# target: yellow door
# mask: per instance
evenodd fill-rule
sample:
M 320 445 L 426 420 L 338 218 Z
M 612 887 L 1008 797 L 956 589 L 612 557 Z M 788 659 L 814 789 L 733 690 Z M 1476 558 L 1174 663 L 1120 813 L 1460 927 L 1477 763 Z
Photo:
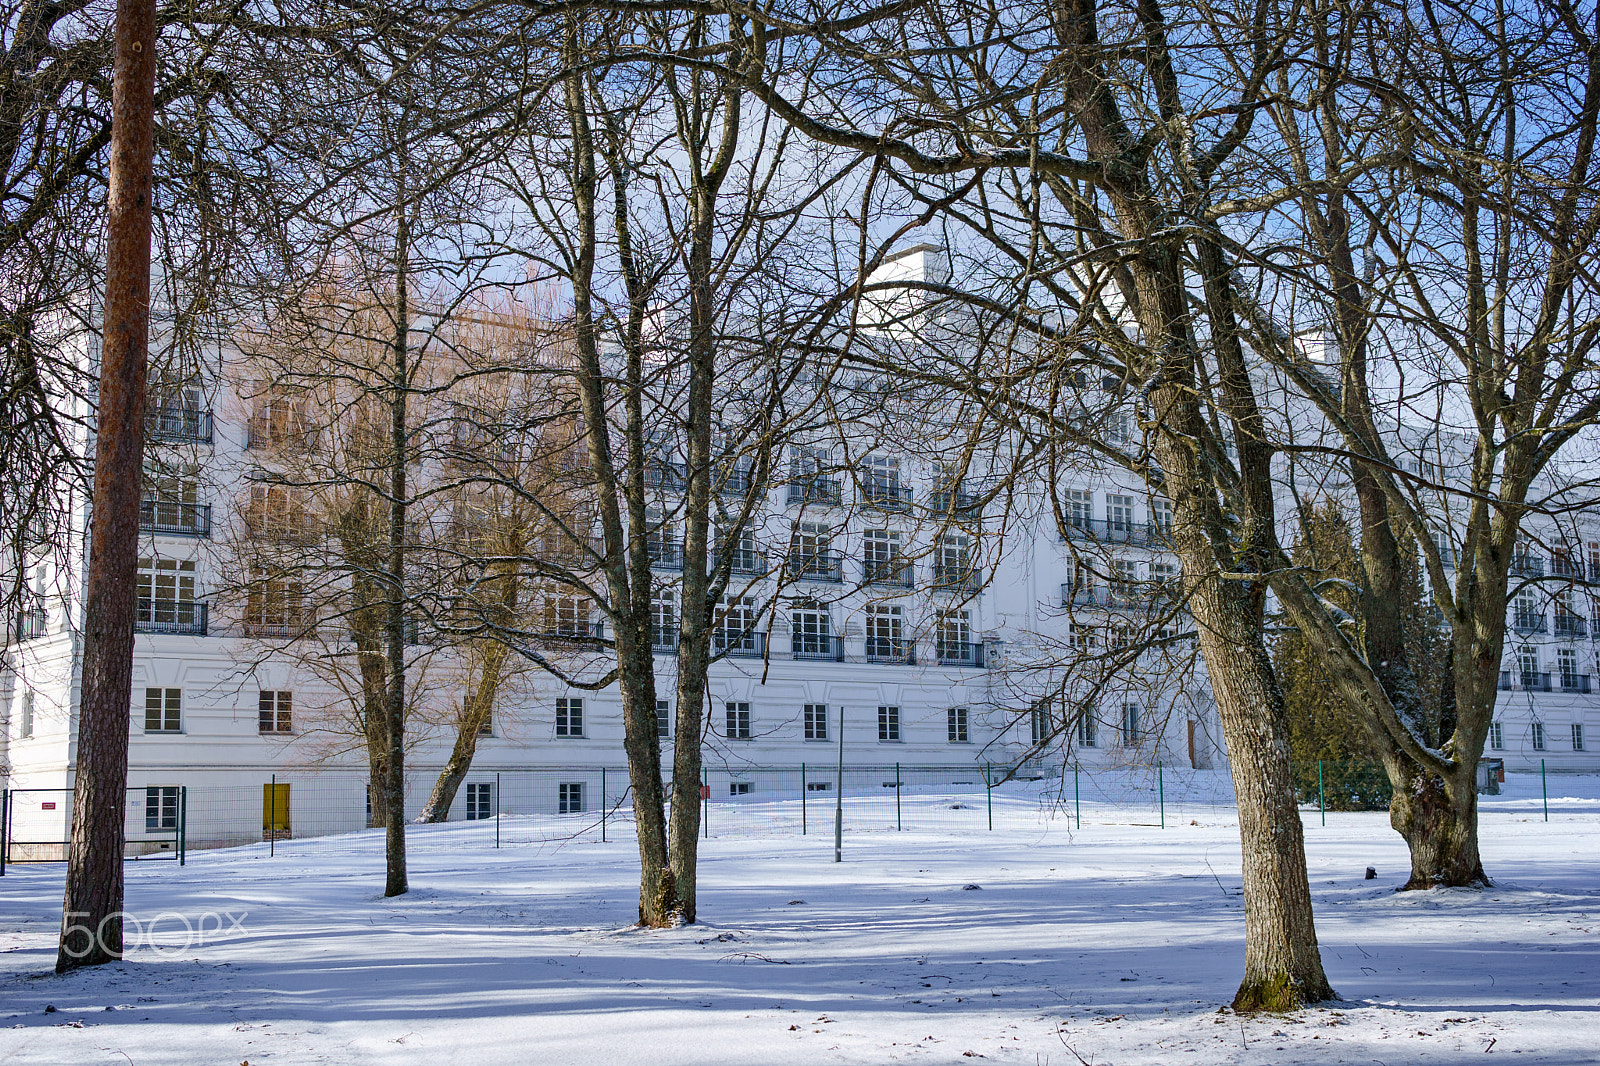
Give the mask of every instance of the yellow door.
M 286 783 L 268 783 L 263 785 L 263 832 L 277 835 L 290 833 L 290 785 Z

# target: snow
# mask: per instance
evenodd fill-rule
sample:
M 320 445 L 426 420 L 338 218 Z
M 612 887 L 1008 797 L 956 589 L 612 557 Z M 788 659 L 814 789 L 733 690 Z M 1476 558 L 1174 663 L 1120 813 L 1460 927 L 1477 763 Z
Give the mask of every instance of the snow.
M 165 913 L 153 938 L 121 964 L 53 977 L 62 867 L 9 867 L 0 885 L 0 1063 L 473 1063 L 1009 1063 L 1114 1066 L 1178 1063 L 1456 1063 L 1510 1055 L 1519 1063 L 1593 1063 L 1600 1059 L 1600 777 L 1552 777 L 1548 823 L 1536 775 L 1512 776 L 1506 796 L 1484 798 L 1481 844 L 1496 889 L 1395 894 L 1408 870 L 1404 847 L 1380 813 L 1304 815 L 1324 964 L 1343 1002 L 1291 1015 L 1244 1019 L 1224 1011 L 1242 971 L 1243 929 L 1235 813 L 1174 782 L 1164 830 L 1149 809 L 1085 799 L 1083 826 L 1041 814 L 1038 783 L 997 790 L 993 833 L 974 825 L 848 834 L 843 864 L 833 864 L 831 835 L 752 830 L 766 822 L 723 819 L 729 833 L 702 842 L 701 924 L 662 932 L 630 928 L 637 893 L 631 840 L 530 841 L 494 850 L 491 826 L 471 823 L 422 828 L 410 835 L 412 894 L 381 899 L 381 835 L 368 832 L 327 840 L 191 853 L 187 864 L 129 863 L 127 909 L 144 920 Z M 957 797 L 921 796 L 912 807 L 948 810 Z M 203 943 L 182 931 L 205 917 Z

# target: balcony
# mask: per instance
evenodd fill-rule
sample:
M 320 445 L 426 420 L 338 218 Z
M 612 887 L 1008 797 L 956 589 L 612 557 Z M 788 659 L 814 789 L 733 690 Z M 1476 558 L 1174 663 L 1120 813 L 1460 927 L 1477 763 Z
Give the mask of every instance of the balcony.
M 14 621 L 12 637 L 17 643 L 46 636 L 48 632 L 48 613 L 43 609 L 30 609 L 19 612 Z
M 911 509 L 912 489 L 898 482 L 876 478 L 865 478 L 862 483 L 862 493 L 865 504 L 880 511 L 902 513 L 907 512 Z
M 138 603 L 134 629 L 135 633 L 204 636 L 208 635 L 208 604 L 204 602 L 180 600 L 152 600 L 141 598 Z
M 174 502 L 146 499 L 141 501 L 140 514 L 140 531 L 173 536 L 182 536 L 206 538 L 211 534 L 211 505 Z
M 792 636 L 791 653 L 793 659 L 805 661 L 842 661 L 844 657 L 842 639 L 831 634 L 796 633 Z
M 211 443 L 213 438 L 211 411 L 181 405 L 157 404 L 147 408 L 145 415 L 145 437 L 147 441 L 162 443 Z
M 286 452 L 304 452 L 312 450 L 315 446 L 317 437 L 316 431 L 308 426 L 300 419 L 285 419 L 267 416 L 251 418 L 246 425 L 244 444 L 246 450 L 276 449 Z
M 1544 560 L 1540 557 L 1524 554 L 1520 554 L 1513 557 L 1509 572 L 1512 577 L 1543 577 L 1545 572 Z
M 984 645 L 979 643 L 938 640 L 936 644 L 936 656 L 939 665 L 980 668 L 985 667 Z
M 892 636 L 867 636 L 865 644 L 865 658 L 868 663 L 881 663 L 903 665 L 916 665 L 915 642 L 902 637 Z
M 674 656 L 678 655 L 678 640 L 679 632 L 675 622 L 670 626 L 652 625 L 652 650 L 653 654 Z
M 685 483 L 685 476 L 681 465 L 659 461 L 651 461 L 644 467 L 644 480 L 646 488 L 677 492 L 682 491 Z
M 604 621 L 575 621 L 559 621 L 554 626 L 549 625 L 538 634 L 541 640 L 555 642 L 573 640 L 604 639 L 605 627 Z
M 982 569 L 961 563 L 940 562 L 934 565 L 931 583 L 931 587 L 936 590 L 956 592 L 978 592 L 983 586 Z
M 1166 546 L 1170 541 L 1170 529 L 1158 523 L 1141 523 L 1128 520 L 1106 520 L 1086 518 L 1069 519 L 1064 532 L 1067 539 L 1117 544 Z
M 841 553 L 826 549 L 809 551 L 792 548 L 787 557 L 785 566 L 786 576 L 789 580 L 843 584 L 843 566 Z
M 713 629 L 712 640 L 713 654 L 723 655 L 728 658 L 745 659 L 763 659 L 766 653 L 766 634 L 762 632 L 733 629 Z
M 1587 635 L 1587 622 L 1585 618 L 1574 614 L 1566 614 L 1558 612 L 1554 619 L 1554 632 L 1557 637 L 1574 638 L 1580 638 Z
M 737 466 L 733 467 L 722 467 L 717 470 L 715 476 L 715 491 L 720 495 L 727 497 L 743 497 L 749 494 L 755 485 L 752 472 L 748 467 Z
M 1542 612 L 1533 612 L 1520 610 L 1514 613 L 1513 622 L 1513 629 L 1521 635 L 1544 634 L 1548 632 L 1546 617 Z
M 1591 675 L 1561 673 L 1561 692 L 1571 694 L 1591 694 Z
M 727 553 L 731 573 L 747 575 L 764 575 L 770 571 L 765 550 L 750 548 L 736 548 Z M 715 567 L 723 557 L 720 553 L 713 553 L 711 566 Z
M 1551 674 L 1547 672 L 1531 672 L 1521 671 L 1518 675 L 1521 690 L 1529 692 L 1552 692 Z
M 1550 572 L 1553 577 L 1583 580 L 1585 575 L 1583 563 L 1568 556 L 1560 555 L 1552 555 L 1550 562 Z
M 675 541 L 652 540 L 648 538 L 646 548 L 652 568 L 658 570 L 679 571 L 683 570 L 684 560 L 682 545 Z
M 975 502 L 975 498 L 969 493 L 963 490 L 940 489 L 930 493 L 928 499 L 928 510 L 937 514 L 947 514 L 959 521 L 974 520 L 981 517 L 981 508 Z
M 863 584 L 870 585 L 903 588 L 914 588 L 914 565 L 911 561 L 895 557 L 880 559 L 867 558 L 862 561 Z
M 792 504 L 810 504 L 839 505 L 842 499 L 842 486 L 839 480 L 813 475 L 805 475 L 789 483 L 787 493 L 787 503 Z

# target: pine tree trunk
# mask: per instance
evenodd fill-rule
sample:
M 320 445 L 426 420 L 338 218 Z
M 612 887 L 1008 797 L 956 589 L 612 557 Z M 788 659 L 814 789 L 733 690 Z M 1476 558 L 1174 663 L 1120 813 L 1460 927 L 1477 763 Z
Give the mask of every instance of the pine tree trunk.
M 153 102 L 157 30 L 154 0 L 118 0 L 114 29 L 113 122 L 108 207 L 106 287 L 88 574 L 85 581 L 86 617 L 71 834 L 63 900 L 63 918 L 56 969 L 58 973 L 122 958 L 123 861 L 136 590 L 135 583 L 149 323 Z

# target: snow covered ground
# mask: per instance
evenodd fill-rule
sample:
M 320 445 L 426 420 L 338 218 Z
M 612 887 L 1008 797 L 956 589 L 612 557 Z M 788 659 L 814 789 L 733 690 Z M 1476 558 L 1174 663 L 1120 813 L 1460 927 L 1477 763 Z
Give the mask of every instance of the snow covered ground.
M 129 863 L 127 909 L 156 930 L 123 964 L 60 978 L 51 975 L 62 885 L 60 866 L 10 867 L 0 884 L 0 1064 L 471 1063 L 964 1063 L 976 1060 L 1023 1064 L 1312 1063 L 1597 1063 L 1600 1050 L 1600 778 L 1551 777 L 1547 824 L 1536 777 L 1513 777 L 1507 795 L 1485 799 L 1481 840 L 1495 890 L 1394 894 L 1409 865 L 1383 814 L 1306 814 L 1307 844 L 1325 964 L 1343 1003 L 1295 1015 L 1246 1020 L 1222 1011 L 1241 975 L 1243 947 L 1237 837 L 1231 809 L 1173 798 L 1165 826 L 1131 825 L 1128 808 L 1085 801 L 1082 826 L 1041 814 L 1035 785 L 996 792 L 995 831 L 854 832 L 836 866 L 829 835 L 739 832 L 704 842 L 700 925 L 664 932 L 631 929 L 636 893 L 632 841 L 531 842 L 494 850 L 488 824 L 432 826 L 411 835 L 412 894 L 382 900 L 379 834 L 285 844 L 190 854 L 188 864 Z M 913 805 L 947 810 L 958 801 L 921 796 Z M 204 929 L 203 943 L 184 930 L 180 917 Z

